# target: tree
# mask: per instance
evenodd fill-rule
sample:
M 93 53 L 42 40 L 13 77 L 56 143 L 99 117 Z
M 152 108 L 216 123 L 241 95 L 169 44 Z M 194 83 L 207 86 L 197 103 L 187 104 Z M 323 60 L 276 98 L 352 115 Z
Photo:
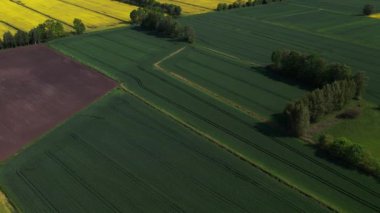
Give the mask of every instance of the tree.
M 81 20 L 77 18 L 75 18 L 73 22 L 74 29 L 76 34 L 83 34 L 85 32 L 86 28 L 86 27 L 82 21 L 83 20 Z
M 15 41 L 15 45 L 18 46 L 23 46 L 29 44 L 29 37 L 28 33 L 25 32 L 20 30 L 17 30 L 17 31 L 14 37 Z
M 11 48 L 15 47 L 15 41 L 14 37 L 11 32 L 7 31 L 9 32 L 5 32 L 3 35 L 3 44 L 4 48 Z
M 356 99 L 360 99 L 364 91 L 366 79 L 365 74 L 364 72 L 359 72 L 354 75 L 353 80 L 355 81 L 356 87 L 355 97 Z
M 37 44 L 43 42 L 46 38 L 46 30 L 44 24 L 40 24 L 35 28 L 31 29 L 29 32 L 30 43 L 33 44 Z
M 370 4 L 366 4 L 363 8 L 363 12 L 362 10 L 363 15 L 366 15 L 367 16 L 372 14 L 375 13 L 375 6 Z
M 194 32 L 193 28 L 186 26 L 184 28 L 184 38 L 187 42 L 192 43 L 196 42 L 195 41 L 195 30 Z
M 287 122 L 290 133 L 295 136 L 300 136 L 304 135 L 309 127 L 310 123 L 310 114 L 309 110 L 307 106 L 304 102 L 300 101 L 294 103 L 292 103 L 287 106 L 284 112 Z
M 281 65 L 282 55 L 283 51 L 279 50 L 277 50 L 273 52 L 271 56 L 271 59 L 273 64 L 273 68 L 276 69 L 281 69 Z
M 60 22 L 50 19 L 46 21 L 45 21 L 43 25 L 45 26 L 46 34 L 46 39 L 51 39 L 58 38 L 64 36 L 64 31 L 63 24 Z

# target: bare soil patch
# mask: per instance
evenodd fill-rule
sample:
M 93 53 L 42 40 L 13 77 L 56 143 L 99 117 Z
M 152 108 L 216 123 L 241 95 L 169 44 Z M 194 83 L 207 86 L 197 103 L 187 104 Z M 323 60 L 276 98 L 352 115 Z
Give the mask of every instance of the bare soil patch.
M 3 160 L 16 152 L 25 145 L 38 137 L 100 97 L 116 86 L 114 81 L 91 69 L 62 55 L 43 45 L 37 45 L 7 50 L 0 52 L 0 160 Z

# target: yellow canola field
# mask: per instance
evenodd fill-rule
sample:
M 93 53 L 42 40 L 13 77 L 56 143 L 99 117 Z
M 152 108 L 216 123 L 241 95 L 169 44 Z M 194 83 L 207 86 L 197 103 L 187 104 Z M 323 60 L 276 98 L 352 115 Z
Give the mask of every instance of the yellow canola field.
M 5 32 L 10 31 L 11 33 L 15 33 L 15 29 L 12 28 L 5 24 L 0 22 L 0 40 L 1 38 L 1 34 L 2 36 Z
M 123 3 L 113 0 L 60 0 L 62 1 L 69 4 L 76 5 L 80 7 L 89 9 L 104 14 L 111 16 L 124 21 L 130 21 L 130 14 L 134 9 L 138 8 L 135 6 Z
M 198 1 L 190 0 L 161 0 L 158 2 L 165 3 L 169 3 L 181 6 L 183 15 L 188 15 L 204 13 L 209 12 L 216 9 L 217 5 L 220 3 L 232 3 L 236 1 L 237 0 L 196 0 Z
M 380 13 L 378 13 L 370 15 L 371 19 L 372 18 L 380 19 Z
M 81 8 L 77 6 L 71 5 L 58 0 L 21 0 L 20 2 L 26 6 L 46 15 L 58 20 L 68 25 L 72 25 L 74 19 L 78 18 L 82 20 L 89 30 L 94 29 L 100 27 L 108 27 L 112 26 L 119 25 L 121 21 L 92 11 Z M 85 0 L 78 0 L 81 1 L 87 1 Z
M 42 23 L 48 19 L 49 18 L 40 14 L 25 8 L 15 3 L 8 0 L 0 0 L 0 6 L 1 10 L 0 15 L 0 20 L 7 23 L 16 28 L 26 31 L 28 31 L 33 28 Z M 1 35 L 4 33 L 0 30 Z

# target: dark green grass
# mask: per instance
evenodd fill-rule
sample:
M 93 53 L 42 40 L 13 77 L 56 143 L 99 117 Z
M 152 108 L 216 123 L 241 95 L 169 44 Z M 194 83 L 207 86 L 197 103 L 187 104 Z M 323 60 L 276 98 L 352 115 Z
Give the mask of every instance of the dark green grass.
M 1 182 L 5 190 L 12 200 L 22 212 L 182 212 L 211 212 L 296 211 L 325 211 L 319 204 L 221 149 L 197 135 L 174 122 L 164 115 L 146 105 L 135 98 L 116 90 L 107 95 L 97 103 L 77 114 L 63 125 L 44 137 L 35 145 L 7 163 L 1 171 Z
M 343 210 L 356 209 L 365 211 L 376 210 L 380 197 L 377 192 L 380 186 L 374 179 L 360 174 L 354 171 L 339 167 L 315 156 L 314 149 L 291 138 L 280 137 L 276 131 L 213 99 L 154 69 L 153 64 L 177 50 L 181 48 L 184 44 L 176 44 L 157 39 L 151 36 L 141 34 L 129 29 L 123 29 L 104 33 L 86 35 L 79 39 L 68 39 L 55 41 L 51 45 L 69 55 L 112 76 L 119 81 L 124 83 L 129 89 L 145 100 L 169 112 L 174 116 L 196 129 L 205 133 L 213 138 L 232 152 L 241 156 L 306 193 L 335 208 Z M 129 48 L 129 42 L 137 42 L 145 45 L 145 50 L 153 46 L 162 49 L 150 52 L 146 51 L 146 57 L 133 57 L 134 50 Z M 116 34 L 120 35 L 117 40 L 107 42 L 103 37 L 112 37 Z M 108 45 L 116 42 L 120 45 L 117 49 Z M 89 44 L 98 39 L 102 42 L 97 42 L 96 46 Z M 134 35 L 139 35 L 136 39 Z
M 323 132 L 329 134 L 330 134 L 336 137 L 346 137 L 351 140 L 355 143 L 361 144 L 367 150 L 380 162 L 380 109 L 378 105 L 371 104 L 369 103 L 365 103 L 361 114 L 358 118 L 354 119 L 348 119 L 341 122 L 329 129 Z

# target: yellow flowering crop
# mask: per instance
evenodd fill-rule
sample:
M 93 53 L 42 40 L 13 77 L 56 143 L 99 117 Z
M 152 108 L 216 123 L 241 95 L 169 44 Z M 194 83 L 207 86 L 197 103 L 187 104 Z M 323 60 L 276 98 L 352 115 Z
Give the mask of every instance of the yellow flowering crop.
M 197 1 L 191 0 L 161 0 L 158 2 L 165 3 L 169 3 L 181 6 L 183 14 L 186 15 L 196 14 L 209 12 L 216 9 L 217 5 L 220 3 L 232 3 L 236 0 L 201 0 Z
M 10 31 L 12 33 L 16 32 L 14 31 L 16 30 L 12 28 L 5 24 L 0 22 L 0 40 L 2 36 L 5 32 Z
M 60 0 L 69 4 L 71 4 L 76 5 L 83 8 L 87 8 L 94 11 L 111 16 L 124 21 L 129 21 L 130 19 L 130 12 L 137 8 L 138 7 L 123 3 L 113 0 Z
M 377 13 L 370 15 L 371 19 L 372 18 L 380 19 L 380 13 Z
M 42 23 L 48 19 L 49 18 L 33 11 L 20 6 L 16 3 L 12 2 L 8 0 L 0 0 L 0 8 L 2 8 L 1 12 L 0 13 L 0 20 L 9 24 L 14 27 L 22 30 L 27 31 L 31 29 L 41 23 Z M 0 30 L 1 36 L 3 32 L 3 31 Z M 4 27 L 0 28 L 3 29 Z
M 84 23 L 90 30 L 99 27 L 107 27 L 117 25 L 122 21 L 110 17 L 104 16 L 104 15 L 69 4 L 63 2 L 58 0 L 21 0 L 20 2 L 26 6 L 38 11 L 48 16 L 58 20 L 68 25 L 72 25 L 73 19 L 77 18 L 81 19 Z M 79 0 L 82 1 L 87 1 L 85 0 Z

